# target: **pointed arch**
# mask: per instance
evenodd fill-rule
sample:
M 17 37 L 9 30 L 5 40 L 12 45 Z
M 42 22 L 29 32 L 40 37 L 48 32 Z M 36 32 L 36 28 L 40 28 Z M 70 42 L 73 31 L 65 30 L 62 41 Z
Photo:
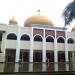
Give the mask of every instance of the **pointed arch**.
M 49 35 L 49 36 L 46 37 L 46 42 L 54 42 L 54 37 Z
M 42 36 L 38 34 L 34 36 L 34 41 L 38 41 L 38 42 L 42 41 Z
M 60 37 L 57 38 L 57 42 L 60 43 L 65 43 L 65 39 L 64 38 L 60 36 Z

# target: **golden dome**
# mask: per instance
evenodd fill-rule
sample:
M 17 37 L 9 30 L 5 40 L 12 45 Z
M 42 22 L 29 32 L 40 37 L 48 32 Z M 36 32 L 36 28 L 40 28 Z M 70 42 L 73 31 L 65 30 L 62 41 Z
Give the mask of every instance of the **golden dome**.
M 75 31 L 75 24 L 72 29 L 72 31 Z
M 14 17 L 9 20 L 9 24 L 17 25 L 18 24 L 15 18 Z
M 39 24 L 46 25 L 53 26 L 53 23 L 47 18 L 49 17 L 38 15 L 34 15 L 36 16 L 32 16 L 27 19 L 24 23 L 24 26 L 31 26 L 31 24 Z

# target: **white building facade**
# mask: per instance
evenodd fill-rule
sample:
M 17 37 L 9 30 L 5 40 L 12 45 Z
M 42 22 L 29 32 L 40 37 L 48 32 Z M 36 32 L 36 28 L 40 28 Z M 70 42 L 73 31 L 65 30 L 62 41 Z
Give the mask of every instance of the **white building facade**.
M 9 25 L 4 24 L 0 24 L 0 58 L 1 66 L 0 71 L 2 72 L 6 71 L 5 72 L 11 71 L 10 72 L 14 71 L 17 72 L 23 72 L 27 71 L 27 72 L 44 71 L 67 71 L 74 70 L 75 66 L 74 67 L 75 58 L 74 60 L 75 54 L 75 28 L 74 26 L 71 32 L 68 32 L 66 28 L 55 27 L 51 20 L 49 20 L 46 16 L 36 15 L 28 18 L 24 23 L 24 27 L 19 26 L 17 22 L 14 17 L 9 21 Z M 10 69 L 7 69 L 8 68 Z

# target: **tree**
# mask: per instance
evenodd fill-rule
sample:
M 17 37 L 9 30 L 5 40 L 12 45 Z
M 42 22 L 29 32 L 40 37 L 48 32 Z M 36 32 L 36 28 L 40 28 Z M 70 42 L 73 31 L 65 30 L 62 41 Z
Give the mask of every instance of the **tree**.
M 74 0 L 66 6 L 63 13 L 64 20 L 65 22 L 65 27 L 68 23 L 70 26 L 70 22 L 71 23 L 74 18 L 75 20 L 75 0 Z

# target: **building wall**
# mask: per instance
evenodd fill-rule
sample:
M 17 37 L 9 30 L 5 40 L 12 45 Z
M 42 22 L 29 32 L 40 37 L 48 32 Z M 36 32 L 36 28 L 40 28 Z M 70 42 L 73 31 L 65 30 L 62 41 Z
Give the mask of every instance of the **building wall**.
M 42 42 L 34 42 L 33 48 L 34 47 L 33 49 L 36 50 L 42 50 L 43 49 L 43 45 Z
M 68 44 L 68 51 L 75 51 L 75 44 Z
M 68 38 L 66 39 L 72 38 L 74 40 L 74 44 L 68 44 L 68 50 L 71 51 L 75 51 L 75 32 L 74 31 L 72 32 L 68 32 L 67 35 Z
M 47 41 L 46 46 L 46 50 L 51 50 L 52 51 L 53 50 L 54 52 L 54 43 L 48 43 Z
M 74 39 L 75 42 L 75 32 L 68 32 L 67 35 L 68 38 L 66 39 L 70 38 Z
M 21 49 L 25 49 L 30 50 L 30 41 L 21 41 L 20 43 L 20 47 Z
M 15 33 L 17 36 L 18 30 L 17 26 L 9 26 L 11 27 L 7 27 L 6 31 L 7 35 L 10 33 Z
M 16 42 L 18 41 L 12 40 L 7 40 L 6 43 L 6 48 L 11 49 L 16 49 Z M 20 41 L 20 49 L 30 49 L 30 41 Z M 33 49 L 36 50 L 42 50 L 43 49 L 42 44 L 43 46 L 42 42 L 34 42 Z M 59 43 L 57 44 L 58 50 L 59 51 L 64 51 L 65 50 L 65 46 L 64 43 Z M 54 43 L 46 43 L 46 50 L 54 50 Z M 74 50 L 72 51 L 74 51 L 75 45 L 70 45 L 68 46 L 70 51 Z
M 5 31 L 7 30 L 7 25 L 4 24 L 0 24 L 0 30 Z
M 4 29 L 5 30 L 7 35 L 11 33 L 15 33 L 17 37 L 18 31 L 18 27 L 16 26 L 4 26 L 6 25 L 2 26 L 1 24 L 0 29 Z M 10 48 L 13 49 L 11 48 L 16 49 L 16 46 L 17 40 L 7 40 L 6 38 L 6 48 Z M 31 34 L 31 28 L 29 27 L 21 27 L 21 33 L 20 31 L 21 36 L 20 37 L 25 34 L 29 35 L 30 39 L 31 37 L 30 38 Z M 28 41 L 20 41 L 20 48 L 23 49 L 30 49 L 30 42 Z M 42 43 L 40 42 L 34 42 L 34 50 L 42 50 Z M 54 50 L 54 44 L 52 43 L 46 43 L 46 50 Z M 62 43 L 58 43 L 57 46 L 58 44 L 57 48 L 58 46 L 58 51 L 64 51 L 65 49 L 65 45 Z M 73 38 L 75 42 L 75 32 L 68 32 L 67 35 L 68 38 Z M 75 44 L 68 44 L 68 50 L 70 51 L 74 51 L 75 47 Z
M 65 44 L 63 43 L 58 43 L 57 46 L 58 51 L 65 51 Z
M 6 40 L 6 48 L 9 49 L 16 49 L 16 42 L 18 41 L 12 40 Z
M 5 42 L 4 40 L 2 47 L 4 53 L 5 51 L 4 50 L 4 46 L 3 46 L 6 41 L 6 43 L 5 48 L 8 49 L 12 50 L 10 49 L 16 49 L 17 41 L 18 40 L 9 40 L 7 39 L 7 35 L 11 33 L 15 33 L 17 37 L 18 33 L 18 27 L 16 26 L 11 26 L 13 25 L 9 26 L 5 25 L 0 25 L 0 29 L 1 31 L 5 31 L 6 35 L 5 41 L 6 40 Z M 67 35 L 68 38 L 66 39 L 70 38 L 74 39 L 74 44 L 68 44 L 68 51 L 75 51 L 75 32 L 68 32 Z M 20 37 L 25 34 L 29 35 L 29 36 L 31 40 L 31 28 L 29 27 L 21 27 Z M 23 50 L 27 49 L 25 50 L 30 50 L 30 41 L 26 41 L 20 40 L 20 49 L 25 49 Z M 34 42 L 33 49 L 36 50 L 43 50 L 43 43 L 41 42 Z M 51 43 L 47 42 L 46 42 L 46 50 L 52 50 L 50 51 L 54 50 L 54 43 L 49 42 Z M 65 49 L 65 43 L 58 43 L 57 46 L 58 51 L 64 51 Z M 0 57 L 0 61 L 4 61 L 5 56 L 0 54 L 1 56 Z
M 27 34 L 27 35 L 31 36 L 31 28 L 29 27 L 21 27 L 21 33 L 20 33 L 22 37 L 23 34 Z

